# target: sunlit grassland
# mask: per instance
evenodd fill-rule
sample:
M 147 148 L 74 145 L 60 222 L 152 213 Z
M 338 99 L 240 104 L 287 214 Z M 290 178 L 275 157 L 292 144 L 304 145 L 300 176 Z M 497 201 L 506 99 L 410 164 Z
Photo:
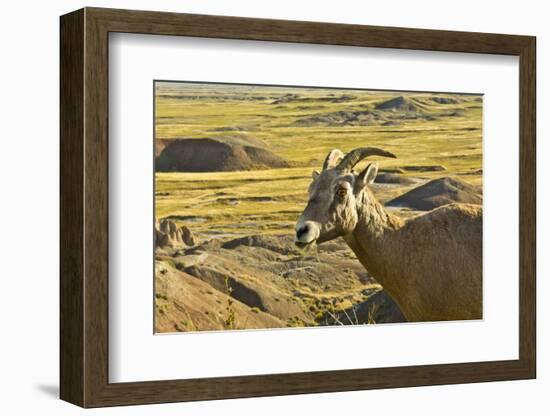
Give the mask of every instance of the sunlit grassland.
M 291 168 L 244 172 L 186 173 L 156 173 L 156 209 L 157 217 L 173 216 L 175 220 L 190 224 L 194 230 L 201 231 L 209 230 L 222 233 L 256 233 L 260 231 L 264 233 L 279 233 L 283 230 L 288 230 L 294 221 L 307 196 L 307 187 L 311 177 L 311 168 Z
M 482 105 L 477 96 L 460 95 L 369 91 L 225 86 L 166 83 L 157 85 L 156 104 L 156 139 L 221 137 L 241 135 L 261 139 L 275 153 L 297 164 L 297 168 L 236 172 L 190 173 L 156 173 L 156 214 L 158 218 L 169 216 L 186 223 L 199 232 L 247 234 L 289 232 L 305 203 L 312 169 L 319 169 L 327 153 L 334 148 L 339 148 L 345 152 L 357 147 L 368 146 L 381 147 L 396 154 L 397 159 L 378 159 L 381 168 L 394 169 L 409 166 L 442 165 L 445 171 L 424 172 L 404 171 L 405 175 L 427 178 L 458 175 L 462 179 L 477 185 L 481 184 L 482 157 Z M 366 126 L 298 126 L 294 124 L 299 118 L 337 111 L 352 111 L 372 109 L 376 104 L 403 94 L 415 101 L 425 115 L 433 115 L 434 119 L 417 118 L 399 121 L 399 125 L 389 126 L 374 125 Z M 455 97 L 458 102 L 453 104 L 439 104 L 430 100 L 435 97 Z M 302 100 L 274 103 L 286 94 L 299 94 Z M 326 99 L 341 97 L 348 94 L 354 99 L 335 102 Z M 447 115 L 454 111 L 461 111 L 461 116 Z

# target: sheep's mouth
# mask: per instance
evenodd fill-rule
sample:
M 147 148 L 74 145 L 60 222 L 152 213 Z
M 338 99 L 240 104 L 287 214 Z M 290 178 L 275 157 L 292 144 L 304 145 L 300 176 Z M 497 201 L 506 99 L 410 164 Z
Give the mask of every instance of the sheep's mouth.
M 297 248 L 301 251 L 308 251 L 310 248 L 315 246 L 316 244 L 316 240 L 311 240 L 313 241 L 307 242 L 295 241 L 294 243 Z

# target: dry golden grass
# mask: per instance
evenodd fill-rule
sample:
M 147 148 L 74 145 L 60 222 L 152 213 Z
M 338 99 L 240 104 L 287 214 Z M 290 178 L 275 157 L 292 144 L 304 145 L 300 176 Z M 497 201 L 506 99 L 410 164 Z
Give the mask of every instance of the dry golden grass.
M 160 139 L 217 137 L 238 135 L 254 137 L 263 140 L 272 151 L 297 164 L 297 168 L 236 172 L 192 173 L 156 173 L 156 217 L 173 216 L 176 220 L 185 222 L 198 232 L 229 234 L 286 233 L 290 231 L 306 200 L 306 193 L 313 167 L 319 169 L 327 152 L 335 147 L 345 151 L 364 146 L 377 146 L 393 152 L 399 158 L 392 160 L 379 160 L 380 168 L 399 168 L 403 166 L 442 165 L 447 170 L 438 172 L 404 172 L 405 175 L 429 178 L 457 175 L 476 186 L 481 184 L 480 172 L 470 174 L 482 168 L 482 105 L 478 96 L 464 95 L 321 89 L 284 88 L 174 83 L 156 83 L 156 137 Z M 295 126 L 295 122 L 302 117 L 338 111 L 353 111 L 371 109 L 378 103 L 402 95 L 414 101 L 425 117 L 399 121 L 400 125 L 394 126 L 371 125 L 367 126 L 336 125 L 332 126 Z M 299 94 L 300 100 L 273 104 L 286 94 Z M 453 98 L 457 103 L 440 104 L 433 101 L 434 97 Z M 353 96 L 353 100 L 334 102 L 329 100 L 347 95 Z M 447 115 L 456 111 L 461 112 L 461 116 Z

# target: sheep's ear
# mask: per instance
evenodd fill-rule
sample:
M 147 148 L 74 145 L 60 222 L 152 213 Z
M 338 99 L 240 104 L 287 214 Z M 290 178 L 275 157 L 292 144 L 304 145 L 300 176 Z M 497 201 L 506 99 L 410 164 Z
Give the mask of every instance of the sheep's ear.
M 376 163 L 371 163 L 359 174 L 358 181 L 361 188 L 367 185 L 369 185 L 373 183 L 376 177 L 378 171 L 378 167 Z
M 312 178 L 313 180 L 317 179 L 317 178 L 320 174 L 320 172 L 316 170 L 313 170 L 312 173 Z

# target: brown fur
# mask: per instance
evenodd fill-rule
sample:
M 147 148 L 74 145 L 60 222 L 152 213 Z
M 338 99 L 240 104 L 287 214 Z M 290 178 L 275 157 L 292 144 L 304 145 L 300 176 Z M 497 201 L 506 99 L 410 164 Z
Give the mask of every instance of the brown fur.
M 328 169 L 317 177 L 310 188 L 310 200 L 297 225 L 297 230 L 305 224 L 320 231 L 308 233 L 317 236 L 318 243 L 342 236 L 366 269 L 393 297 L 409 321 L 465 320 L 482 318 L 482 206 L 466 204 L 449 204 L 419 216 L 404 220 L 386 211 L 361 179 L 364 176 Z M 343 187 L 349 190 L 346 195 L 338 196 L 336 190 Z
M 464 204 L 450 204 L 405 221 L 386 212 L 371 194 L 371 202 L 361 210 L 359 221 L 353 231 L 343 236 L 362 264 L 392 296 L 399 305 L 408 321 L 422 321 L 482 319 L 482 206 Z

